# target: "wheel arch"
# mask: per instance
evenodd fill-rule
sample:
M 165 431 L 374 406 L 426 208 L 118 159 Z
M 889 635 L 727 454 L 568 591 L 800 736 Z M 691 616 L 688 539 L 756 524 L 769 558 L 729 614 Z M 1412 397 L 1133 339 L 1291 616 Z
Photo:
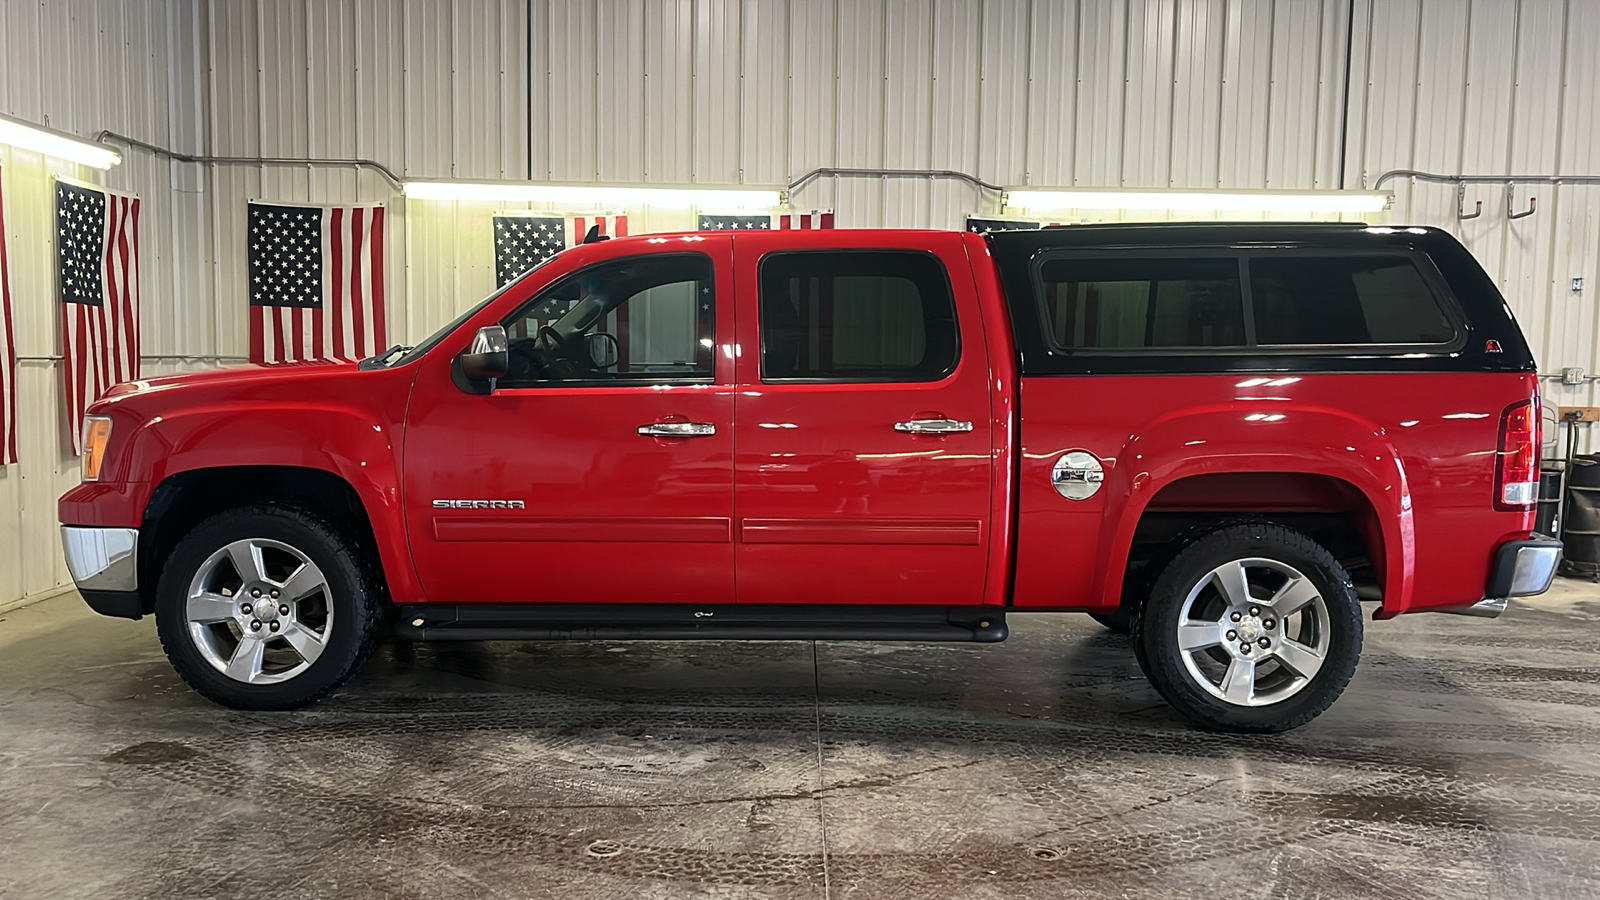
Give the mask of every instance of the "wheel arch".
M 383 554 L 371 513 L 354 485 L 337 473 L 316 467 L 271 465 L 235 465 L 189 469 L 168 475 L 152 492 L 141 516 L 139 550 L 140 591 L 142 610 L 146 615 L 154 611 L 156 585 L 162 567 L 180 540 L 203 521 L 226 510 L 267 503 L 289 506 L 311 512 L 351 537 L 372 568 L 376 584 L 388 594 Z
M 1409 605 L 1414 577 L 1415 543 L 1410 490 L 1401 456 L 1381 429 L 1333 410 L 1290 410 L 1294 431 L 1276 426 L 1285 420 L 1255 421 L 1241 429 L 1236 411 L 1219 423 L 1216 416 L 1179 416 L 1156 424 L 1129 442 L 1107 476 L 1107 493 L 1121 501 L 1108 504 L 1098 545 L 1111 551 L 1098 557 L 1095 594 L 1109 607 L 1121 602 L 1130 566 L 1138 562 L 1138 543 L 1148 538 L 1160 517 L 1188 518 L 1188 526 L 1205 519 L 1255 518 L 1347 538 L 1356 535 L 1376 576 L 1376 588 L 1383 602 L 1380 617 L 1395 615 Z

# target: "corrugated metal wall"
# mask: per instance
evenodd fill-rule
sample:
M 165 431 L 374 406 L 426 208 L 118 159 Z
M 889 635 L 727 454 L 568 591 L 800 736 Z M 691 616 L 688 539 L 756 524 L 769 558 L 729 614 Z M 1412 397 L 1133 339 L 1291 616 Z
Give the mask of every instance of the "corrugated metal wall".
M 528 178 L 561 182 L 782 185 L 816 167 L 950 168 L 1005 185 L 1356 188 L 1394 167 L 1450 172 L 1600 173 L 1600 4 L 1589 0 L 514 0 L 391 3 L 386 0 L 146 0 L 0 0 L 0 105 L 8 112 L 88 135 L 106 127 L 180 150 L 218 155 L 371 157 L 410 177 Z M 389 203 L 395 219 L 388 272 L 398 339 L 417 338 L 493 288 L 489 204 L 403 200 L 372 170 L 175 165 L 135 151 L 103 183 L 140 192 L 148 201 L 144 336 L 151 355 L 233 359 L 246 351 L 243 232 L 247 199 Z M 1501 283 L 1548 372 L 1566 364 L 1600 370 L 1600 318 L 1591 310 L 1600 253 L 1600 187 L 1538 187 L 1539 212 L 1508 222 L 1500 186 L 1472 187 L 1467 201 L 1485 200 L 1482 218 L 1457 221 L 1454 186 L 1400 182 L 1389 220 L 1437 224 L 1458 232 Z M 25 354 L 25 464 L 0 472 L 0 601 L 62 582 L 52 531 L 54 496 L 72 482 L 73 465 L 62 449 L 50 266 L 47 181 L 52 163 L 0 150 Z M 920 178 L 820 178 L 792 197 L 796 208 L 835 207 L 841 226 L 959 227 L 965 213 L 995 211 L 996 197 L 959 182 Z M 688 209 L 632 209 L 634 231 L 692 227 Z M 1590 390 L 1550 387 L 1563 402 L 1590 401 Z M 1586 294 L 1569 291 L 1571 277 L 1586 278 Z
M 53 176 L 59 175 L 140 195 L 142 202 L 142 276 L 144 372 L 158 373 L 211 363 L 184 357 L 212 352 L 190 323 L 197 315 L 210 319 L 211 291 L 186 292 L 176 289 L 198 261 L 191 253 L 193 226 L 180 222 L 185 183 L 166 161 L 136 154 L 106 173 L 0 145 L 6 235 L 17 329 L 20 464 L 0 468 L 0 610 L 20 597 L 42 594 L 69 581 L 55 529 L 55 499 L 77 482 L 79 463 L 71 453 L 64 419 L 54 249 Z M 0 4 L 0 111 L 89 137 L 105 128 L 166 142 L 179 116 L 194 109 L 192 91 L 172 78 L 169 49 L 182 38 L 183 4 L 136 2 L 6 0 Z

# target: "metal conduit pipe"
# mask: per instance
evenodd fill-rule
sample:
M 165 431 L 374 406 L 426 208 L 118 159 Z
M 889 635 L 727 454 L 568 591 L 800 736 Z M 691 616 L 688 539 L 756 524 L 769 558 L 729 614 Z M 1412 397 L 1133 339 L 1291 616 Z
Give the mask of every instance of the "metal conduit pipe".
M 1600 184 L 1600 175 L 1455 175 L 1432 173 L 1406 169 L 1389 170 L 1379 177 L 1371 190 L 1382 190 L 1384 183 L 1392 179 L 1406 177 L 1439 183 L 1463 184 L 1490 183 Z
M 210 156 L 185 154 L 107 130 L 97 134 L 96 140 L 102 142 L 111 140 L 183 162 L 203 164 L 238 165 L 328 166 L 334 167 L 369 168 L 381 174 L 398 191 L 402 189 L 402 181 L 395 173 L 382 163 L 364 158 L 302 158 Z
M 978 188 L 1004 194 L 1005 188 L 985 181 L 975 176 L 954 170 L 891 169 L 885 168 L 845 168 L 825 167 L 811 170 L 788 185 L 787 190 L 791 193 L 798 190 L 819 177 L 902 177 L 941 178 L 959 180 L 973 185 Z

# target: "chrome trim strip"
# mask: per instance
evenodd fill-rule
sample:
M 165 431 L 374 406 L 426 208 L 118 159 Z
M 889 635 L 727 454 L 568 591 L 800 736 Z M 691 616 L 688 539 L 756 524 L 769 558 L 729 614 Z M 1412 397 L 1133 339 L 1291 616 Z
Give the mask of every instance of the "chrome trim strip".
M 79 589 L 109 591 L 135 591 L 138 587 L 136 556 L 138 529 L 65 526 L 60 527 L 67 567 Z

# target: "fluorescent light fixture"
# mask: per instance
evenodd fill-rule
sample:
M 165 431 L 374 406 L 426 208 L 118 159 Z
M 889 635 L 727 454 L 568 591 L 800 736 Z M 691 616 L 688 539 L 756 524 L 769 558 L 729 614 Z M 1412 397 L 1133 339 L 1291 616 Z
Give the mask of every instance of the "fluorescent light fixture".
M 110 146 L 6 116 L 0 115 L 0 143 L 79 163 L 99 169 L 108 169 L 122 161 L 122 155 Z
M 1345 191 L 1213 190 L 1124 189 L 1024 189 L 1007 192 L 1006 207 L 1034 210 L 1109 209 L 1265 212 L 1343 212 L 1356 213 L 1377 212 L 1387 208 L 1392 198 L 1388 192 Z
M 778 190 L 700 187 L 670 188 L 541 184 L 524 182 L 449 181 L 407 181 L 403 188 L 407 198 L 504 202 L 540 202 L 618 205 L 650 204 L 668 206 L 714 206 L 720 209 L 735 208 L 767 208 L 781 205 L 782 195 Z

